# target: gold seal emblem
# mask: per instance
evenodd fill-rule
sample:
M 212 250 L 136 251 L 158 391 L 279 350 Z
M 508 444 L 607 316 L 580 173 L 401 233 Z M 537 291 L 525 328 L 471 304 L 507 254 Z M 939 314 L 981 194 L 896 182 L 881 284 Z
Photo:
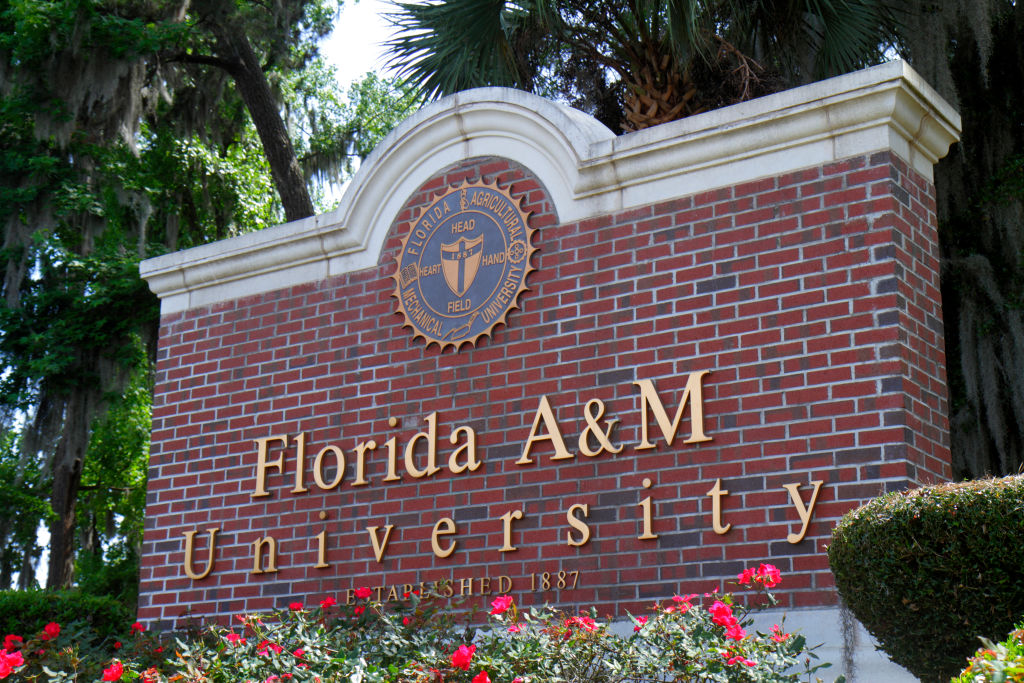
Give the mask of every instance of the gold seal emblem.
M 449 345 L 475 344 L 481 336 L 489 335 L 497 323 L 505 323 L 508 312 L 517 307 L 519 294 L 527 290 L 526 278 L 533 269 L 530 258 L 536 249 L 532 244 L 533 230 L 527 226 L 527 214 L 521 209 L 521 202 L 495 184 L 467 183 L 449 189 L 436 197 L 418 215 L 397 256 L 395 296 L 398 300 L 398 311 L 405 316 L 405 325 L 413 327 L 414 337 L 424 336 L 427 346 L 436 342 L 443 350 Z

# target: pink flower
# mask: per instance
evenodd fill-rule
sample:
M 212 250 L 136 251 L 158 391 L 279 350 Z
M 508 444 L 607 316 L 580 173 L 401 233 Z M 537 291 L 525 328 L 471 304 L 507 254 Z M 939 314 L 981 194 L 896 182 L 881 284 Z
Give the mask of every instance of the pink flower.
M 471 683 L 491 683 L 491 680 L 488 675 L 485 671 L 482 671 L 473 678 Z
M 491 615 L 498 615 L 503 613 L 511 607 L 514 599 L 508 595 L 498 597 L 490 603 L 492 608 L 490 612 Z
M 713 622 L 718 625 L 727 626 L 736 621 L 731 609 L 732 608 L 719 600 L 717 600 L 708 608 L 708 612 L 712 615 Z
M 238 634 L 232 632 L 225 636 L 226 640 L 232 645 L 236 646 L 241 644 L 245 644 L 246 640 Z
M 354 593 L 357 598 L 361 599 L 365 599 L 370 597 L 371 593 L 371 589 L 367 587 L 361 587 L 355 589 Z
M 303 610 L 303 603 L 299 602 L 291 602 L 288 606 L 289 610 L 295 612 Z
M 731 623 L 726 630 L 726 637 L 733 640 L 739 641 L 746 637 L 746 631 L 737 623 Z
M 283 647 L 264 639 L 257 647 L 257 654 L 268 656 L 268 650 L 272 651 L 276 654 L 280 654 L 283 650 Z
M 781 573 L 779 569 L 773 565 L 763 563 L 758 566 L 757 575 L 761 583 L 763 583 L 767 588 L 771 588 L 777 585 L 781 582 Z
M 295 650 L 292 654 L 297 658 L 301 659 L 304 655 L 305 654 L 304 649 L 300 648 Z
M 337 601 L 333 597 L 329 597 L 320 602 L 321 609 L 326 609 L 337 604 Z
M 131 634 L 140 633 L 144 632 L 146 630 L 144 625 L 140 622 L 136 621 L 130 628 Z
M 15 668 L 19 667 L 24 665 L 24 660 L 21 652 L 15 652 L 9 653 L 5 650 L 0 651 L 0 679 L 5 678 L 13 672 Z
M 12 652 L 20 647 L 23 642 L 23 638 L 19 635 L 9 634 L 4 638 L 3 649 Z
M 521 631 L 522 629 L 522 625 L 517 623 L 512 625 L 508 627 L 508 632 L 513 633 L 517 633 Z
M 754 579 L 755 571 L 753 568 L 748 568 L 738 575 L 738 583 L 742 585 L 750 585 Z
M 783 633 L 780 626 L 776 624 L 771 627 L 771 631 L 772 635 L 770 636 L 771 640 L 775 641 L 780 643 L 785 641 L 792 635 L 787 633 Z
M 39 639 L 45 641 L 57 638 L 60 632 L 60 625 L 54 622 L 49 622 L 44 628 L 42 634 L 40 634 Z
M 123 666 L 120 662 L 115 660 L 111 665 L 111 666 L 103 671 L 102 681 L 116 681 L 120 680 L 123 673 Z
M 644 625 L 648 622 L 648 616 L 640 616 L 635 619 L 636 623 L 633 630 L 638 633 Z
M 451 656 L 452 665 L 465 671 L 469 670 L 471 661 L 476 649 L 476 645 L 461 645 Z
M 596 630 L 597 626 L 596 622 L 591 617 L 585 616 L 574 616 L 565 620 L 565 625 L 569 627 L 576 626 L 591 633 Z

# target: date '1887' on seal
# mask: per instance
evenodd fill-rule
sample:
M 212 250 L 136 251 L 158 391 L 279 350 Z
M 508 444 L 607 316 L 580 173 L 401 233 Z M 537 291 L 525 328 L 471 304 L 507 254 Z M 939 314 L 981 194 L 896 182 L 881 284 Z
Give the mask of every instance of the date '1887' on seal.
M 427 346 L 436 342 L 443 350 L 449 345 L 475 344 L 481 336 L 489 335 L 496 324 L 504 322 L 509 311 L 516 307 L 519 295 L 526 290 L 526 278 L 532 270 L 531 258 L 535 248 L 532 244 L 533 231 L 527 226 L 527 216 L 516 199 L 495 184 L 466 182 L 437 196 L 417 217 L 399 252 L 395 276 L 398 309 L 405 317 L 405 324 L 413 328 L 415 337 L 424 336 Z

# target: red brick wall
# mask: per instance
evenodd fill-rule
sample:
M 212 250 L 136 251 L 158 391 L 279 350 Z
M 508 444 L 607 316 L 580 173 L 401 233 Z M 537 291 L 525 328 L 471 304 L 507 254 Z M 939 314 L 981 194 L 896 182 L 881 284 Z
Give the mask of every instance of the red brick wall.
M 944 364 L 933 187 L 898 158 L 882 152 L 575 223 L 560 224 L 542 186 L 527 170 L 496 159 L 477 160 L 430 180 L 396 219 L 377 268 L 164 317 L 162 321 L 139 618 L 171 624 L 184 612 L 215 616 L 346 595 L 346 588 L 412 585 L 441 578 L 472 579 L 473 604 L 485 605 L 507 575 L 521 604 L 597 605 L 602 613 L 633 611 L 674 593 L 706 591 L 750 565 L 769 560 L 784 571 L 782 606 L 829 605 L 836 601 L 823 547 L 839 515 L 877 494 L 950 477 Z M 476 347 L 440 353 L 404 329 L 392 295 L 394 258 L 416 208 L 445 187 L 468 178 L 497 182 L 525 200 L 539 253 L 519 310 Z M 712 441 L 690 444 L 690 410 L 670 447 L 652 422 L 653 449 L 640 450 L 639 380 L 652 379 L 671 417 L 691 373 L 703 370 L 704 426 Z M 436 410 L 440 473 L 417 480 L 403 473 L 402 481 L 385 483 L 386 440 L 395 435 L 402 450 Z M 574 460 L 553 461 L 547 443 L 533 449 L 531 465 L 517 465 L 542 395 L 547 396 Z M 593 397 L 605 402 L 607 418 L 620 419 L 610 438 L 621 453 L 586 457 L 577 451 L 586 405 Z M 266 497 L 254 498 L 257 439 L 288 434 L 283 474 L 269 470 Z M 476 430 L 481 468 L 455 475 L 447 470 L 450 432 L 463 424 Z M 312 480 L 313 457 L 328 443 L 343 448 L 348 463 L 342 484 L 324 493 Z M 206 565 L 206 528 L 220 528 L 212 573 L 198 581 L 184 576 L 183 533 L 197 530 L 194 567 Z M 824 482 L 804 541 L 786 541 L 801 524 L 784 484 L 799 483 L 805 504 L 815 479 Z M 575 503 L 589 505 L 590 542 L 579 548 L 566 545 L 566 510 Z M 252 575 L 254 539 L 272 535 L 279 543 L 278 572 Z M 457 549 L 445 560 L 431 552 L 431 529 L 444 516 L 455 520 Z M 379 446 L 366 456 L 368 485 L 355 487 L 355 445 L 370 438 Z M 577 572 L 575 590 L 528 590 L 547 571 L 557 585 L 559 572 Z M 366 528 L 394 524 L 383 562 L 377 563 Z M 713 532 L 711 488 L 721 479 L 722 522 L 733 526 L 724 535 Z M 305 433 L 305 493 L 294 494 L 298 433 Z M 518 508 L 525 516 L 511 527 L 515 551 L 504 553 L 501 515 Z M 641 501 L 650 496 L 654 539 L 642 540 Z M 317 534 L 327 531 L 327 568 L 317 568 Z

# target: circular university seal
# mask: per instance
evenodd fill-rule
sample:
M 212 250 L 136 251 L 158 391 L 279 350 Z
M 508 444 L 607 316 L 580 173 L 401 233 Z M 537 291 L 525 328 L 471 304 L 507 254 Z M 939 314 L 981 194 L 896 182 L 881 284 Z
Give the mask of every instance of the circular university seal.
M 475 344 L 478 338 L 489 334 L 495 325 L 505 322 L 507 313 L 518 306 L 518 297 L 526 288 L 526 278 L 532 270 L 532 231 L 518 200 L 495 184 L 465 182 L 436 196 L 414 221 L 397 257 L 395 296 L 398 300 L 398 309 L 405 317 L 405 324 L 413 328 L 415 337 L 424 336 L 427 346 L 436 341 L 442 351 L 449 345 Z

